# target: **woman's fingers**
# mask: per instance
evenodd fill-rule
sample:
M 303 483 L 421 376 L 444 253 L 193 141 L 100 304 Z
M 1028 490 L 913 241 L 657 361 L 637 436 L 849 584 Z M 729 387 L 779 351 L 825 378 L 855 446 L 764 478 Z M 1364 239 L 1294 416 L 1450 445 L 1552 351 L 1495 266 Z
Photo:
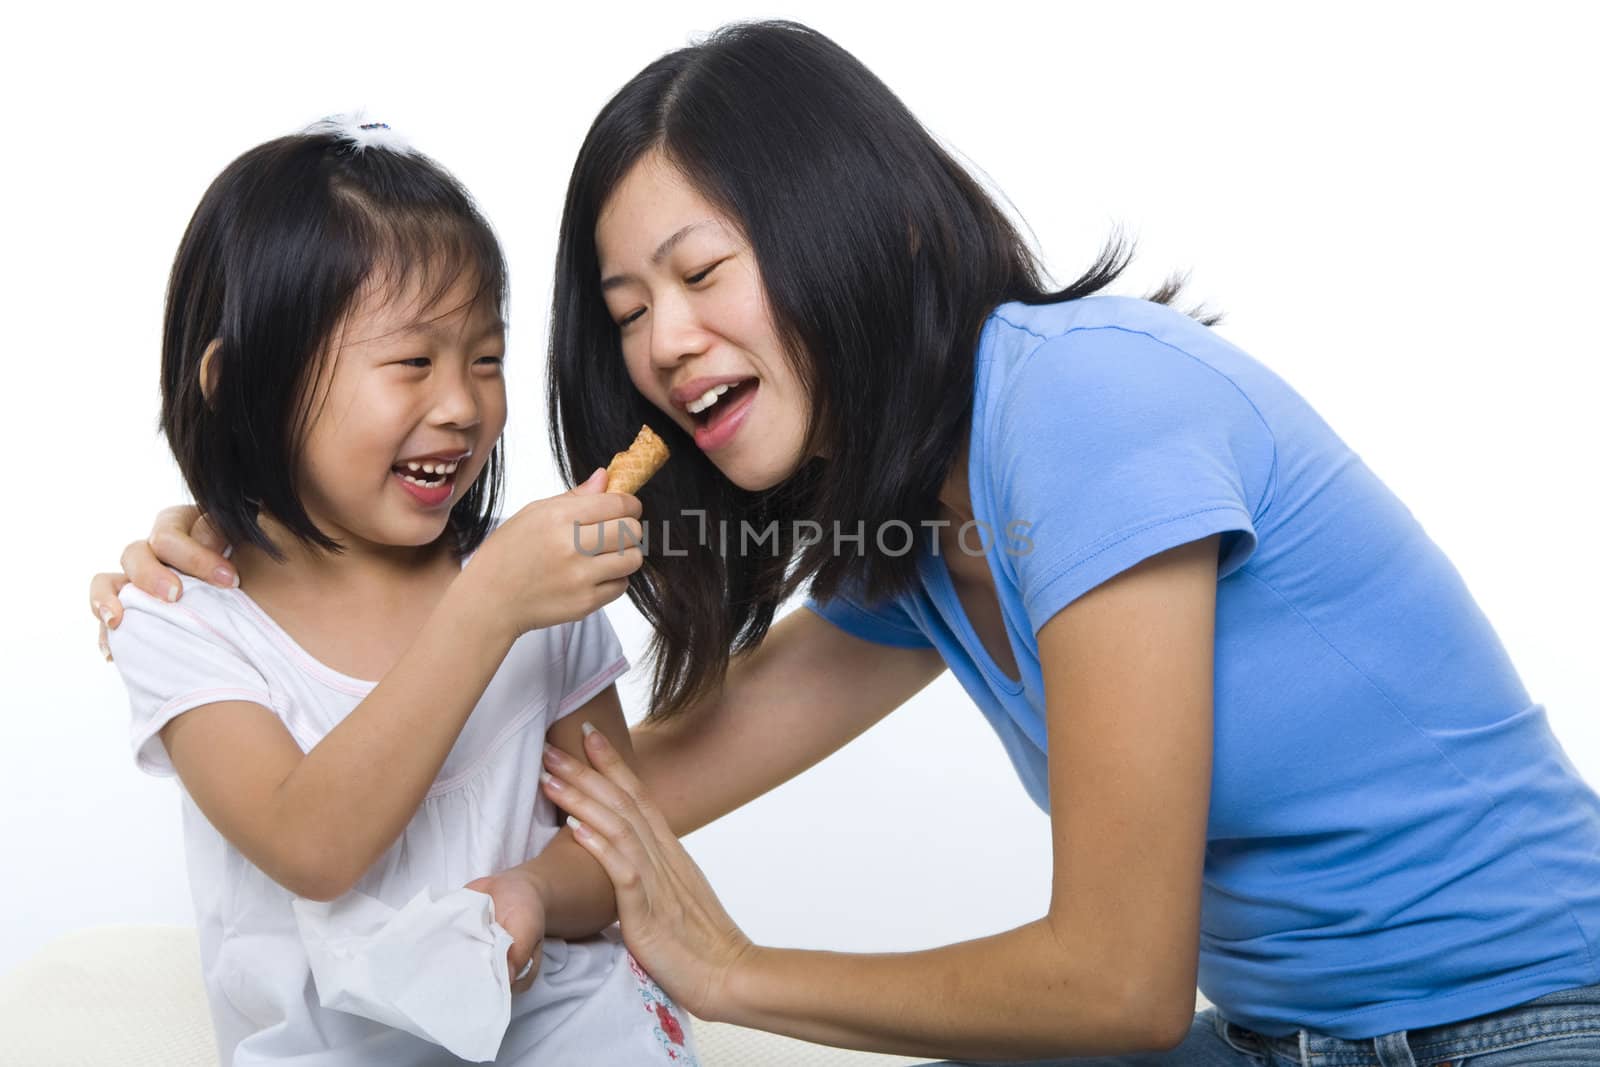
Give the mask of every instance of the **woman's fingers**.
M 637 907 L 642 884 L 639 865 L 624 855 L 616 846 L 615 841 L 598 834 L 585 823 L 574 817 L 569 822 L 575 837 L 599 862 L 610 880 L 618 897 L 618 909 L 619 917 Z
M 172 571 L 162 565 L 149 541 L 140 540 L 129 543 L 121 555 L 120 564 L 129 582 L 142 591 L 155 598 L 169 602 L 176 601 L 181 593 L 181 583 Z
M 181 583 L 172 582 L 171 575 L 161 564 L 223 588 L 233 588 L 238 584 L 236 571 L 221 553 L 227 544 L 206 518 L 191 504 L 165 508 L 159 513 L 147 542 L 150 558 L 131 544 L 122 564 L 131 581 L 145 592 L 163 599 L 176 599 L 171 590 L 181 596 Z
M 564 810 L 589 824 L 608 839 L 618 840 L 628 832 L 627 816 L 623 813 L 628 799 L 617 788 L 594 770 L 584 768 L 575 760 L 547 744 L 545 760 L 546 770 L 540 775 L 547 795 Z
M 668 993 L 691 1011 L 701 1014 L 714 1009 L 732 971 L 754 948 L 728 916 L 703 875 L 644 792 L 644 787 L 613 745 L 586 724 L 585 755 L 594 766 L 547 748 L 546 764 L 562 770 L 544 779 L 545 794 L 575 817 L 568 821 L 577 840 L 600 864 L 615 889 L 621 931 L 630 951 Z
M 555 746 L 545 744 L 545 764 L 567 784 L 576 786 L 622 817 L 641 791 L 638 779 L 623 765 L 628 777 L 624 779 L 610 773 L 595 757 L 594 752 L 598 751 L 591 739 L 594 733 L 588 723 L 584 723 L 585 745 L 592 767 L 585 767 L 582 762 Z M 608 832 L 612 827 L 601 827 Z M 614 762 L 622 763 L 618 756 Z
M 664 839 L 676 839 L 663 814 L 648 799 L 644 785 L 604 734 L 591 728 L 585 728 L 585 751 L 593 767 L 629 797 L 633 809 L 650 827 L 654 834 Z
M 91 578 L 90 599 L 91 610 L 98 620 L 98 637 L 101 654 L 108 663 L 112 660 L 108 642 L 108 627 L 114 628 L 121 620 L 122 606 L 117 594 L 127 582 L 126 577 L 119 573 L 102 572 Z
M 572 816 L 572 833 L 601 862 L 619 895 L 631 898 L 626 903 L 619 898 L 619 909 L 637 904 L 634 895 L 643 891 L 646 877 L 656 871 L 659 864 L 650 827 L 635 800 L 598 771 L 582 767 L 579 762 L 547 744 L 546 765 L 550 770 L 541 775 L 547 797 Z
M 89 592 L 89 597 L 92 614 L 104 625 L 108 625 L 114 628 L 121 619 L 122 609 L 118 594 L 128 580 L 124 574 L 112 572 L 101 572 L 92 577 Z
M 197 516 L 190 529 L 190 536 L 203 547 L 221 555 L 227 546 L 226 538 L 213 526 L 208 516 L 198 514 L 197 509 L 189 508 L 188 510 L 196 511 Z

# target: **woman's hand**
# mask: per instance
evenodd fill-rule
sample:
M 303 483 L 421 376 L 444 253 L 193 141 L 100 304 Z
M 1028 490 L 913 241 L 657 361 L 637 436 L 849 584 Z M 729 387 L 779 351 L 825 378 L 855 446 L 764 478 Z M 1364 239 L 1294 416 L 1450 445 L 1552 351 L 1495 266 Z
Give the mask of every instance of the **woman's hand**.
M 532 986 L 540 969 L 546 918 L 544 900 L 534 879 L 519 867 L 471 881 L 465 888 L 485 893 L 494 901 L 494 920 L 514 938 L 508 950 L 508 973 L 512 980 L 511 993 L 521 993 Z
M 117 594 L 128 583 L 161 600 L 174 601 L 181 595 L 181 584 L 164 563 L 190 576 L 202 577 L 221 588 L 237 587 L 237 573 L 222 554 L 227 544 L 193 505 L 167 507 L 158 513 L 150 537 L 129 543 L 121 555 L 122 574 L 107 572 L 93 575 L 90 588 L 91 611 L 99 621 L 100 650 L 107 661 L 111 659 L 106 636 L 108 627 L 115 628 L 120 622 L 123 609 Z
M 615 887 L 622 936 L 629 950 L 651 976 L 676 1002 L 699 1018 L 716 1020 L 736 970 L 758 950 L 726 913 L 701 872 L 644 792 L 643 785 L 603 735 L 585 725 L 586 753 L 594 769 L 587 768 L 552 746 L 546 745 L 544 789 L 553 802 L 576 818 L 568 821 L 577 840 L 599 861 Z

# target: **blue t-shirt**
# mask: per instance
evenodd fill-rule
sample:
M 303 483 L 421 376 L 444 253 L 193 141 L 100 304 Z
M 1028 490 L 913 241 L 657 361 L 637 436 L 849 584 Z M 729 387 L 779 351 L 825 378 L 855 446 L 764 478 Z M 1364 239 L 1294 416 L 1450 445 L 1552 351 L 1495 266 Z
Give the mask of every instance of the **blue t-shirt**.
M 1352 1039 L 1455 1021 L 1600 980 L 1592 945 L 1600 931 L 1600 800 L 1571 764 L 1459 574 L 1409 511 L 1295 391 L 1266 367 L 1189 316 L 1143 299 L 1097 296 L 1048 306 L 1001 305 L 980 333 L 969 461 L 971 505 L 989 564 L 1020 676 L 1014 683 L 996 666 L 966 619 L 944 563 L 920 543 L 921 586 L 895 601 L 869 606 L 852 589 L 810 608 L 854 635 L 887 645 L 936 648 L 994 728 L 1033 800 L 1048 812 L 1044 699 L 1036 633 L 1053 614 L 1095 586 L 1155 553 L 1213 534 L 1223 535 L 1216 602 L 1213 771 L 1203 889 L 1198 986 L 1227 1018 L 1270 1036 L 1305 1028 Z

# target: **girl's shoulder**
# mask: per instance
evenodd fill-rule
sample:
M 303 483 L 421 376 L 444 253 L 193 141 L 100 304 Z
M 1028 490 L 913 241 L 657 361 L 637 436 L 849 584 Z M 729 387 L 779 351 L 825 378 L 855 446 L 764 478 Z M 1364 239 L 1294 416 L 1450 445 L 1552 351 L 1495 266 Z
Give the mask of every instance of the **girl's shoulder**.
M 117 593 L 125 611 L 117 631 L 138 630 L 158 645 L 165 634 L 169 639 L 188 634 L 222 645 L 247 659 L 249 649 L 261 643 L 265 638 L 258 620 L 252 618 L 242 593 L 236 589 L 220 589 L 202 580 L 180 574 L 181 596 L 175 601 L 166 601 L 150 595 L 130 583 Z

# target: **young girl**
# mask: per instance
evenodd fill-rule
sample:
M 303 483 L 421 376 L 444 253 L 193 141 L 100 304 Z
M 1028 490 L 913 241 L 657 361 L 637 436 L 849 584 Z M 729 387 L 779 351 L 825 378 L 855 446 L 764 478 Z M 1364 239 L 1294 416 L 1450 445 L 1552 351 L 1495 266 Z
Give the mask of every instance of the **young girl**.
M 503 476 L 505 267 L 498 243 L 462 188 L 439 167 L 377 126 L 330 120 L 245 152 L 213 182 L 191 220 L 172 269 L 163 337 L 163 427 L 192 494 L 234 546 L 230 562 L 248 590 L 184 581 L 182 600 L 122 589 L 123 620 L 110 641 L 131 699 L 135 756 L 141 770 L 181 779 L 187 853 L 207 991 L 224 1064 L 420 1065 L 462 1061 L 411 1033 L 322 1006 L 292 906 L 297 898 L 329 902 L 355 890 L 398 910 L 424 890 L 434 898 L 466 885 L 492 896 L 497 920 L 515 938 L 508 959 L 515 997 L 496 1063 L 694 1063 L 695 1057 L 673 1007 L 614 936 L 582 940 L 611 921 L 610 887 L 537 790 L 544 740 L 580 756 L 588 722 L 625 746 L 627 734 L 613 682 L 628 666 L 600 608 L 622 592 L 640 554 L 593 551 L 596 524 L 637 520 L 637 498 L 604 492 L 602 471 L 572 493 L 533 503 L 490 533 Z

